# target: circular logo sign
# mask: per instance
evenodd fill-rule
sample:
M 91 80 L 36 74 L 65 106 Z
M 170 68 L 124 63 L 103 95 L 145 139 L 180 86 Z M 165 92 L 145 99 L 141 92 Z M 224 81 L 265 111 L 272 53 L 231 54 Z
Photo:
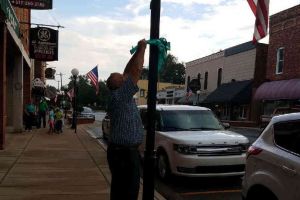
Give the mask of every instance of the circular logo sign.
M 51 35 L 50 31 L 46 28 L 41 28 L 38 32 L 38 39 L 41 41 L 45 42 L 50 40 L 51 36 Z

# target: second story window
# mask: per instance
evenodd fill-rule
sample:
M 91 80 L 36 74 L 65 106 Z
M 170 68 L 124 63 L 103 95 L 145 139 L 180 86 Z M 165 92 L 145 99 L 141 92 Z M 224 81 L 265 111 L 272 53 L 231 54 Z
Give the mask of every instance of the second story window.
M 276 74 L 281 74 L 283 73 L 284 61 L 284 48 L 282 47 L 277 50 L 277 55 L 276 70 Z
M 219 68 L 218 71 L 218 77 L 217 82 L 217 86 L 218 88 L 221 84 L 222 78 L 222 68 Z
M 199 90 L 201 90 L 201 74 L 199 72 L 197 77 L 199 85 Z
M 204 90 L 206 90 L 208 86 L 208 72 L 205 72 L 205 76 L 204 85 Z

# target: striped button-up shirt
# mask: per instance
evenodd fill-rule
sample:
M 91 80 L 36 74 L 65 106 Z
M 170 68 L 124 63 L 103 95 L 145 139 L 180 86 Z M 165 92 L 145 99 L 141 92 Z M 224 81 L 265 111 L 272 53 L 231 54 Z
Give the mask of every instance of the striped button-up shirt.
M 137 107 L 135 102 L 133 98 L 134 95 L 139 89 L 133 82 L 131 77 L 129 76 L 125 81 L 121 87 L 111 92 L 111 101 L 109 106 L 109 110 L 111 127 L 111 133 L 110 142 L 114 144 L 131 146 L 132 145 L 138 145 L 142 143 L 143 139 L 143 132 L 142 121 Z

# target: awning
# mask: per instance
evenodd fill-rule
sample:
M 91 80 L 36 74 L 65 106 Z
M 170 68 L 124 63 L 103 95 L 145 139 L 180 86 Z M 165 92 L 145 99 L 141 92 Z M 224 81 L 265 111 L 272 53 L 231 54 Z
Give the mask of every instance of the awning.
M 209 95 L 208 96 L 203 102 L 204 103 L 209 103 L 207 104 L 216 103 L 231 103 L 246 104 L 250 103 L 251 99 L 252 89 L 252 80 L 248 80 L 244 81 L 236 81 L 228 83 L 223 84 L 220 86 Z
M 291 80 L 272 81 L 263 83 L 257 90 L 254 97 L 255 100 L 282 100 L 287 99 L 285 100 L 292 99 L 300 99 L 300 79 L 289 79 Z

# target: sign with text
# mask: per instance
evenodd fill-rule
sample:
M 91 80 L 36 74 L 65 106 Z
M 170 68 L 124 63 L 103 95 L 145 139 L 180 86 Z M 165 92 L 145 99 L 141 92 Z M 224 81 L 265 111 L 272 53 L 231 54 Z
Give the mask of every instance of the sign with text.
M 30 31 L 30 58 L 35 59 L 41 61 L 57 61 L 58 59 L 58 31 L 56 30 L 44 27 L 38 27 L 36 28 L 31 28 Z
M 0 11 L 2 10 L 4 13 L 6 17 L 8 22 L 14 30 L 18 37 L 19 35 L 19 22 L 14 10 L 9 1 L 10 0 L 0 0 Z
M 52 0 L 10 0 L 12 5 L 18 7 L 33 9 L 42 9 L 40 10 L 47 9 L 52 9 Z

